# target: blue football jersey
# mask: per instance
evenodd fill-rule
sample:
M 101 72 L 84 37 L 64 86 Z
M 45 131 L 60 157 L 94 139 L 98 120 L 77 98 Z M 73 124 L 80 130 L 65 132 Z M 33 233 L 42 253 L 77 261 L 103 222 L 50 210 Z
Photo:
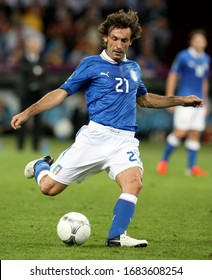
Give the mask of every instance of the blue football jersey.
M 64 89 L 71 95 L 81 90 L 84 90 L 90 120 L 107 126 L 111 126 L 115 128 L 132 131 L 136 131 L 137 126 L 136 123 L 136 97 L 144 95 L 147 93 L 147 89 L 141 79 L 141 70 L 139 66 L 136 62 L 126 59 L 125 59 L 118 63 L 110 59 L 107 55 L 105 51 L 104 51 L 99 55 L 90 56 L 82 60 L 74 72 L 60 88 Z
M 200 56 L 195 55 L 194 51 L 190 47 L 178 53 L 171 67 L 171 71 L 178 73 L 179 77 L 179 82 L 177 91 L 176 95 L 182 96 L 193 95 L 193 94 L 201 98 L 203 97 L 202 90 L 203 80 L 209 76 L 210 71 L 210 63 L 211 59 L 208 54 L 204 53 Z

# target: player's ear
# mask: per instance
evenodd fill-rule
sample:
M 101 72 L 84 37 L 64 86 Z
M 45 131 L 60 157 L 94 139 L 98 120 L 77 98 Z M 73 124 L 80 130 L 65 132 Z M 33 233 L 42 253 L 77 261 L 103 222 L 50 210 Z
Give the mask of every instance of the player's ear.
M 108 41 L 108 35 L 107 37 L 106 35 L 102 37 L 103 40 L 106 45 Z

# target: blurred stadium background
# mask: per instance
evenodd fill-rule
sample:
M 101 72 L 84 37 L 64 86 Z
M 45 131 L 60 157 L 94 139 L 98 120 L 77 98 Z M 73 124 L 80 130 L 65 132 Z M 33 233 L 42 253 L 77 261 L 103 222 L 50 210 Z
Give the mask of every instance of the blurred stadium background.
M 32 35 L 40 40 L 43 46 L 42 53 L 46 66 L 46 75 L 43 86 L 45 90 L 43 94 L 61 85 L 71 73 L 81 59 L 88 55 L 97 54 L 102 50 L 101 42 L 97 29 L 98 24 L 111 12 L 116 11 L 121 8 L 125 9 L 132 8 L 138 11 L 143 31 L 143 37 L 131 47 L 128 57 L 136 60 L 141 66 L 143 70 L 143 79 L 149 90 L 164 95 L 165 78 L 171 62 L 177 52 L 187 46 L 187 33 L 194 28 L 203 28 L 208 32 L 209 46 L 207 50 L 211 55 L 211 34 L 209 30 L 212 21 L 208 13 L 211 3 L 210 1 L 202 0 L 200 5 L 191 1 L 184 1 L 183 6 L 181 1 L 171 0 L 121 0 L 117 1 L 109 0 L 7 0 L 0 0 L 0 7 L 0 134 L 14 134 L 10 127 L 10 122 L 12 115 L 20 111 L 20 91 L 18 86 L 20 82 L 19 63 L 23 50 L 23 46 L 27 36 Z M 61 138 L 73 138 L 76 131 L 82 123 L 88 121 L 82 95 L 78 94 L 68 99 L 66 103 L 41 115 L 45 138 L 51 135 Z M 153 140 L 163 140 L 165 136 L 172 128 L 172 116 L 165 110 L 152 110 L 138 109 L 138 135 Z M 207 127 L 203 135 L 203 141 L 212 142 L 212 113 L 209 114 L 207 123 Z M 212 87 L 210 87 L 210 101 L 212 96 Z

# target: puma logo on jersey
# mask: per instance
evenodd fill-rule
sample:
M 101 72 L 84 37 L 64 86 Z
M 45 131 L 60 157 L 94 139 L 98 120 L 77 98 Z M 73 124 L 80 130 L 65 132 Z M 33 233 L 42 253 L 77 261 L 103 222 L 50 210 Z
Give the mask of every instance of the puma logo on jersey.
M 104 75 L 108 77 L 109 77 L 109 70 L 107 73 L 103 72 L 100 73 L 100 75 Z

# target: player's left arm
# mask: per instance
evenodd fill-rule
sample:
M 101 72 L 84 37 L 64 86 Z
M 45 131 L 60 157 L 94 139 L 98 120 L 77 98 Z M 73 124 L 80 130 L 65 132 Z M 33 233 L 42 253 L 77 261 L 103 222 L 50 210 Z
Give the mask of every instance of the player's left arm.
M 153 108 L 158 108 L 156 109 L 178 106 L 182 106 L 186 107 L 188 106 L 197 107 L 201 107 L 203 104 L 203 100 L 194 95 L 184 96 L 164 96 L 156 94 L 151 93 L 147 93 L 147 94 L 141 96 L 137 98 L 137 102 L 140 107 Z

